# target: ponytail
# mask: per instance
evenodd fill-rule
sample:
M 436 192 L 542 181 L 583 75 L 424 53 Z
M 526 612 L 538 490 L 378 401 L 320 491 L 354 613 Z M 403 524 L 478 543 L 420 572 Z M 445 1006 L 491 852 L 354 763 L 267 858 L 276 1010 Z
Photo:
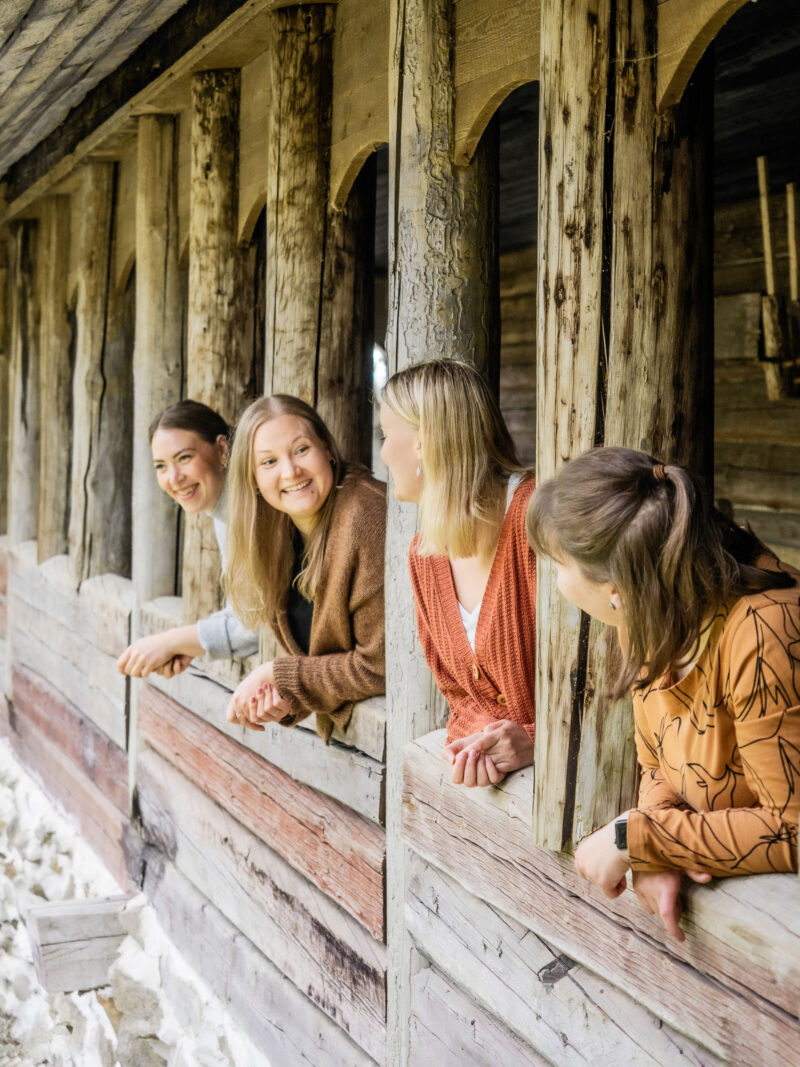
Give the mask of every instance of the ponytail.
M 750 593 L 792 585 L 793 578 L 783 570 L 759 567 L 757 558 L 768 550 L 749 529 L 741 528 L 715 508 L 705 484 L 683 466 L 661 463 L 646 454 L 629 448 L 597 448 L 566 464 L 553 479 L 539 486 L 532 497 L 526 519 L 527 536 L 536 553 L 560 561 L 574 560 L 589 581 L 614 584 L 622 599 L 629 646 L 608 695 L 618 698 L 633 686 L 644 689 L 675 666 L 695 655 L 701 635 L 726 600 Z

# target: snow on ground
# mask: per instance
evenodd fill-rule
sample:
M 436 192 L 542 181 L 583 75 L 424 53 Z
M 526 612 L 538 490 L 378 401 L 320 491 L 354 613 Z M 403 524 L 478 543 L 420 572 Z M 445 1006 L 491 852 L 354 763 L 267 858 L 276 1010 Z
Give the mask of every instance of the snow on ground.
M 120 887 L 83 840 L 17 762 L 7 741 L 0 739 L 0 1067 L 178 1067 L 270 1067 L 268 1062 L 237 1028 L 218 999 L 181 958 L 162 931 L 151 908 L 145 906 L 125 920 L 129 935 L 123 942 L 110 974 L 111 987 L 95 992 L 48 995 L 38 982 L 24 920 L 25 909 L 37 903 L 120 894 Z

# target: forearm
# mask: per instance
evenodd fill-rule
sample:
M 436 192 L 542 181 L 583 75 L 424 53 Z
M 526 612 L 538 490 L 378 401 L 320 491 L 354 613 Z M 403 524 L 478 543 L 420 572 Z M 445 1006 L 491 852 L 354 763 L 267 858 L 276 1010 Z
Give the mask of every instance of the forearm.
M 210 659 L 237 658 L 245 658 L 258 652 L 259 644 L 258 635 L 251 632 L 236 617 L 230 607 L 226 607 L 204 619 L 198 621 L 197 626 L 198 639 L 201 647 L 200 655 L 206 654 Z
M 273 665 L 275 684 L 281 696 L 290 706 L 295 717 L 304 717 L 311 713 L 329 715 L 356 701 L 385 692 L 385 667 L 382 647 L 379 653 L 367 654 L 359 650 L 315 656 L 285 656 L 276 658 Z
M 168 631 L 164 636 L 168 639 L 174 655 L 185 655 L 193 658 L 204 655 L 204 649 L 199 637 L 197 624 L 193 624 Z

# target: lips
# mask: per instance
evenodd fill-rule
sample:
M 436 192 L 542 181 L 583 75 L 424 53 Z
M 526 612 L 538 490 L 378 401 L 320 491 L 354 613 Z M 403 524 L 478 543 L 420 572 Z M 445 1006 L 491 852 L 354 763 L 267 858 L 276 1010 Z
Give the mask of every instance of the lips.
M 280 491 L 285 494 L 290 494 L 297 493 L 302 491 L 311 485 L 311 479 L 308 479 L 303 482 L 295 486 L 287 487 L 284 488 Z

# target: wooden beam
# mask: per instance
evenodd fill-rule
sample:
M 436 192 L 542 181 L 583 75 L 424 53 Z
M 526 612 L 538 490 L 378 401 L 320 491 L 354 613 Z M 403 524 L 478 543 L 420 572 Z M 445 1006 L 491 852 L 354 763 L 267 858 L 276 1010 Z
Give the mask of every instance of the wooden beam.
M 693 886 L 687 893 L 686 942 L 680 945 L 668 937 L 660 921 L 645 914 L 631 891 L 612 901 L 577 875 L 572 859 L 530 845 L 532 769 L 516 773 L 494 790 L 465 790 L 450 783 L 448 766 L 440 758 L 442 734 L 433 734 L 407 747 L 402 832 L 410 845 L 471 893 L 512 917 L 556 949 L 608 981 L 669 1025 L 723 1058 L 757 1062 L 798 1041 L 797 998 L 800 927 L 792 904 L 797 890 L 793 875 L 768 875 L 723 879 L 710 886 Z
M 291 777 L 221 733 L 151 686 L 145 686 L 139 699 L 139 731 L 146 742 L 291 865 L 358 920 L 377 939 L 383 938 L 383 887 L 385 835 L 381 829 L 309 787 L 293 781 Z
M 0 240 L 0 392 L 4 398 L 9 398 L 11 388 L 10 369 L 11 327 L 11 304 L 10 283 L 11 277 L 9 257 L 10 240 Z M 11 405 L 8 399 L 3 399 L 0 403 L 0 531 L 5 532 L 7 528 L 9 477 L 9 432 Z
M 659 108 L 667 109 L 677 103 L 684 91 L 697 64 L 714 38 L 731 16 L 745 4 L 748 0 L 658 0 L 658 58 L 657 103 Z
M 7 401 L 9 405 L 8 484 L 8 503 L 7 530 L 11 543 L 37 538 L 39 445 L 39 308 L 37 266 L 38 223 L 34 221 L 21 221 L 11 226 L 12 260 L 10 294 L 10 375 Z
M 359 923 L 298 874 L 276 854 L 151 749 L 140 755 L 137 775 L 139 800 L 145 833 L 208 898 L 293 983 L 301 989 L 375 1059 L 383 1061 L 384 1017 L 385 949 L 368 935 Z
M 372 1067 L 373 1059 L 349 1039 L 344 1030 L 306 996 L 235 926 L 161 854 L 152 848 L 148 856 L 144 889 L 164 931 L 187 962 L 214 991 L 257 1048 L 276 1064 L 312 1064 L 316 1067 Z M 202 936 L 198 938 L 198 916 L 202 916 Z
M 52 902 L 30 906 L 25 913 L 25 922 L 30 940 L 38 978 L 48 993 L 80 991 L 107 986 L 109 970 L 127 933 L 119 917 L 136 898 L 141 908 L 145 900 L 129 894 L 98 898 Z
M 180 399 L 182 375 L 182 307 L 178 258 L 177 179 L 177 124 L 174 116 L 142 115 L 138 120 L 136 211 L 136 320 L 134 358 L 134 392 L 132 550 L 131 575 L 140 602 L 175 592 L 177 557 L 177 510 L 158 485 L 153 472 L 147 429 L 160 410 Z
M 40 452 L 38 562 L 67 551 L 70 501 L 70 453 L 68 445 L 72 435 L 72 365 L 74 357 L 74 337 L 68 302 L 70 239 L 70 202 L 68 197 L 50 197 L 43 202 L 40 220 L 41 261 L 41 369 L 39 386 L 40 423 L 41 429 Z

